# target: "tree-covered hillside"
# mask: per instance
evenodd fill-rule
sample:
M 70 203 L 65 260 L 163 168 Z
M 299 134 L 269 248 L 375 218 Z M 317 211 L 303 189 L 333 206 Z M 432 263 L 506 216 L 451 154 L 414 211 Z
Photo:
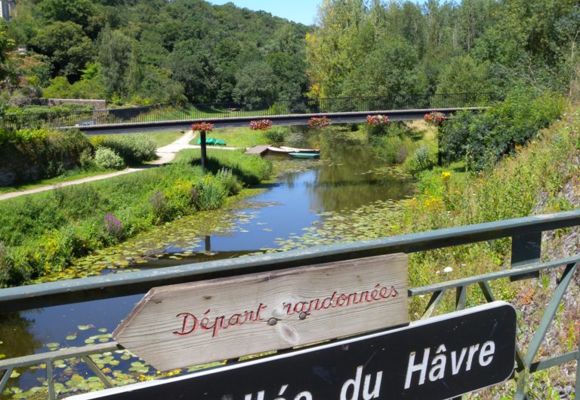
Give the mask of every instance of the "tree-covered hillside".
M 266 108 L 281 100 L 298 100 L 308 95 L 313 98 L 376 97 L 391 99 L 387 106 L 395 107 L 416 104 L 440 106 L 438 94 L 467 93 L 466 98 L 455 98 L 453 105 L 472 104 L 490 98 L 502 98 L 515 86 L 565 93 L 579 83 L 578 43 L 580 39 L 580 6 L 576 0 L 427 0 L 421 4 L 409 1 L 363 0 L 322 0 L 317 27 L 307 27 L 262 13 L 238 8 L 233 5 L 213 6 L 201 0 L 18 0 L 16 18 L 3 28 L 7 34 L 0 42 L 1 47 L 27 45 L 28 55 L 13 55 L 0 71 L 9 78 L 4 84 L 4 94 L 14 106 L 33 96 L 103 98 L 118 104 L 182 103 L 221 105 L 251 109 Z
M 305 70 L 304 41 L 308 27 L 290 22 L 263 12 L 252 12 L 232 5 L 214 6 L 201 0 L 21 0 L 17 4 L 17 16 L 8 25 L 8 34 L 16 45 L 26 45 L 29 51 L 28 56 L 16 58 L 13 65 L 12 88 L 24 87 L 24 96 L 32 96 L 40 90 L 47 97 L 106 98 L 118 103 L 156 103 L 179 102 L 206 103 L 239 103 L 256 108 L 279 98 L 299 98 L 308 90 Z
M 502 95 L 515 86 L 519 85 L 562 92 L 568 90 L 580 71 L 578 64 L 578 47 L 580 27 L 580 6 L 577 0 L 473 0 L 449 1 L 427 0 L 421 5 L 408 1 L 403 2 L 374 0 L 322 0 L 319 28 L 308 36 L 308 61 L 312 95 L 316 97 L 361 96 L 394 96 L 400 104 L 420 94 L 449 93 L 475 93 L 475 97 L 487 92 Z

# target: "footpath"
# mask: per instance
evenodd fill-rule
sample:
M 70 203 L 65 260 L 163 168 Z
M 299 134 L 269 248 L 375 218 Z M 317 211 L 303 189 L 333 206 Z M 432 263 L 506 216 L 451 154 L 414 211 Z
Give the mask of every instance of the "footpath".
M 64 187 L 78 185 L 112 178 L 142 171 L 155 167 L 162 166 L 171 163 L 175 158 L 178 152 L 187 149 L 198 149 L 201 147 L 189 144 L 195 137 L 194 131 L 189 131 L 171 144 L 158 148 L 156 151 L 158 158 L 144 166 L 135 168 L 128 168 L 124 170 L 65 182 L 25 190 L 10 192 L 11 193 L 0 194 L 0 201 L 42 192 L 49 191 Z M 238 148 L 228 147 L 216 147 L 216 149 L 227 150 L 235 150 Z

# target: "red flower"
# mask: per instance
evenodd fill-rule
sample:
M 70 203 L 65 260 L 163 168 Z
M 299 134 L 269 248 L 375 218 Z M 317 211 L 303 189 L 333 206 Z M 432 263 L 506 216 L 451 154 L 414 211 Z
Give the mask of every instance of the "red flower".
M 204 122 L 200 122 L 202 123 L 196 123 L 192 125 L 191 129 L 194 131 L 200 131 L 208 132 L 212 131 L 214 129 L 214 125 L 210 123 Z
M 388 116 L 384 115 L 370 115 L 368 116 L 367 117 L 367 123 L 370 125 L 374 126 L 387 125 L 390 121 Z
M 312 117 L 308 122 L 308 126 L 309 128 L 313 128 L 320 129 L 328 126 L 331 124 L 331 120 L 327 117 L 325 116 L 321 116 L 323 117 Z
M 431 112 L 433 113 L 425 114 L 424 119 L 426 122 L 434 125 L 439 126 L 443 124 L 447 119 L 446 115 L 440 112 Z
M 250 129 L 255 130 L 266 130 L 271 128 L 273 124 L 271 120 L 267 119 L 262 119 L 264 120 L 254 120 L 250 122 Z

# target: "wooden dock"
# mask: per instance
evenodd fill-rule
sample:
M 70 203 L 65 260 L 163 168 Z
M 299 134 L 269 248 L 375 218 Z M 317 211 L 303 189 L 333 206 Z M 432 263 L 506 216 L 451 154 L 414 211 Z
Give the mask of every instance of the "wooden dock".
M 260 145 L 250 148 L 248 148 L 245 153 L 245 154 L 258 155 L 262 156 L 266 153 L 268 152 L 268 147 L 269 149 L 270 145 Z

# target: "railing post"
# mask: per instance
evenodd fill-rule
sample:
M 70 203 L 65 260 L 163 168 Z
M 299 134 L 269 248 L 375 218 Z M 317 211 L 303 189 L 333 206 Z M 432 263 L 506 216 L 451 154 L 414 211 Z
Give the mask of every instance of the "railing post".
M 541 257 L 541 251 L 542 231 L 537 231 L 512 236 L 512 253 L 511 262 L 512 268 L 517 268 L 521 266 L 539 261 Z M 516 281 L 524 279 L 535 278 L 539 277 L 539 273 L 535 272 L 530 274 L 512 277 L 510 281 Z

